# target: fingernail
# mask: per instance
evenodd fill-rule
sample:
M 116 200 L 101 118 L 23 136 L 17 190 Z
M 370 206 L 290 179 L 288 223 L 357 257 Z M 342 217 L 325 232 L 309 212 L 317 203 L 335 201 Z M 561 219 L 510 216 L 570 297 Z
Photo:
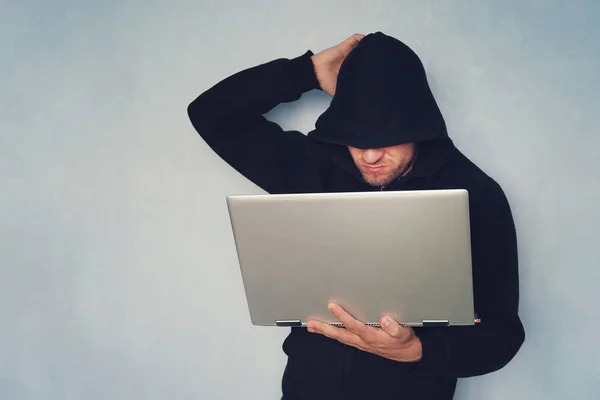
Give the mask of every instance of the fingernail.
M 392 321 L 390 317 L 386 316 L 383 319 L 383 326 L 386 327 L 390 325 Z

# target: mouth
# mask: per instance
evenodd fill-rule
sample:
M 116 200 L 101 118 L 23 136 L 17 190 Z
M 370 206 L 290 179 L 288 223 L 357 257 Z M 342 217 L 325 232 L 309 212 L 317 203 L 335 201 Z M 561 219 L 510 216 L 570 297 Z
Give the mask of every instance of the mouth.
M 376 173 L 377 173 L 381 172 L 385 170 L 386 166 L 364 166 L 364 169 L 369 172 Z

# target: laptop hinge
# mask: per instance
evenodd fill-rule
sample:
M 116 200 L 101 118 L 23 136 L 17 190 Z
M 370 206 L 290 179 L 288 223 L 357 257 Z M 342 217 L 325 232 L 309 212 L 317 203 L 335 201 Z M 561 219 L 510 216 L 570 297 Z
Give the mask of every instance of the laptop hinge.
M 303 325 L 302 324 L 301 320 L 276 320 L 275 322 L 277 326 L 284 327 L 300 327 Z
M 445 327 L 449 326 L 449 321 L 447 320 L 423 320 L 422 323 L 423 327 Z

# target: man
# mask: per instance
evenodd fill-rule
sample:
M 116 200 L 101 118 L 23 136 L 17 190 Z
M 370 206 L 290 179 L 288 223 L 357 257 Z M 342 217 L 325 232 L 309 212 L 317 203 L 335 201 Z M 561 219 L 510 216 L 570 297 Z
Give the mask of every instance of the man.
M 486 374 L 502 368 L 514 357 L 524 341 L 524 332 L 518 313 L 518 276 L 516 236 L 510 208 L 501 187 L 464 156 L 448 137 L 444 120 L 430 90 L 424 69 L 417 55 L 397 39 L 378 32 L 366 36 L 355 34 L 342 43 L 315 55 L 309 51 L 295 59 L 280 59 L 242 71 L 222 81 L 198 97 L 187 109 L 192 124 L 209 146 L 224 160 L 246 177 L 270 193 L 336 192 L 396 190 L 468 189 L 470 198 L 475 307 L 482 322 L 474 326 L 438 328 L 408 328 L 383 318 L 381 328 L 368 327 L 355 320 L 337 305 L 330 305 L 331 312 L 346 325 L 346 330 L 311 320 L 307 329 L 294 327 L 282 346 L 289 359 L 282 380 L 284 399 L 452 399 L 458 378 Z M 330 107 L 320 116 L 313 131 L 306 135 L 296 131 L 287 131 L 262 116 L 278 104 L 293 101 L 311 89 L 321 89 L 333 96 Z M 365 228 L 377 232 L 377 225 Z

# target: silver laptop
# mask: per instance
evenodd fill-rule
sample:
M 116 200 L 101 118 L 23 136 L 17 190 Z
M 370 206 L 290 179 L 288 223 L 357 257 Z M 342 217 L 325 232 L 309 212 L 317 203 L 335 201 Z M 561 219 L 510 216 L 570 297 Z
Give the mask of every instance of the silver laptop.
M 473 298 L 468 194 L 466 190 L 435 190 L 431 191 L 334 193 L 227 196 L 227 204 L 251 321 L 256 326 L 304 326 L 310 318 L 341 326 L 338 320 L 329 313 L 327 306 L 330 301 L 338 303 L 357 319 L 372 326 L 378 326 L 380 317 L 387 314 L 406 326 L 436 326 L 473 325 L 475 321 Z

